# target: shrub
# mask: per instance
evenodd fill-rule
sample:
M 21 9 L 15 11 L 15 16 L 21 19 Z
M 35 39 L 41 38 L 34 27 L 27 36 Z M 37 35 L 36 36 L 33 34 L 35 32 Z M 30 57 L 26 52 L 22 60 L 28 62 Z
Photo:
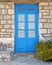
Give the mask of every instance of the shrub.
M 41 41 L 37 43 L 36 47 L 37 51 L 37 55 L 36 56 L 41 59 L 45 61 L 52 60 L 52 40 L 48 40 L 50 41 L 43 42 Z

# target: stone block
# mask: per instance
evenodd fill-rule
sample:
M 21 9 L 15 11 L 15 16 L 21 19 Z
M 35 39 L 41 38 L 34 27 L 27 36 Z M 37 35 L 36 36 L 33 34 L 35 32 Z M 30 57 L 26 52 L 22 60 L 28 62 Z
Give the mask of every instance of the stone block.
M 6 29 L 1 29 L 1 32 L 6 32 Z
M 47 7 L 48 3 L 49 2 L 45 3 L 47 2 L 40 2 L 39 5 L 44 5 L 42 6 L 46 5 Z
M 11 25 L 4 25 L 4 28 L 11 28 Z
M 45 15 L 47 15 L 48 17 L 49 13 L 42 13 L 43 17 Z
M 6 34 L 10 35 L 12 33 L 6 33 L 8 32 L 3 33 L 5 32 L 0 32 L 0 35 L 4 34 L 5 36 L 5 34 L 8 35 Z
M 11 28 L 14 29 L 14 25 L 12 25 Z
M 52 28 L 52 23 L 44 23 L 44 28 L 49 28 L 47 29 Z
M 12 24 L 13 25 L 14 24 L 14 20 L 9 20 L 8 19 L 7 24 Z
M 41 23 L 46 22 L 47 22 L 47 19 L 41 18 L 43 19 L 39 19 L 39 22 L 43 22 Z
M 39 13 L 49 13 L 49 10 L 39 10 Z
M 42 18 L 42 13 L 39 13 L 39 18 Z
M 9 32 L 14 32 L 14 30 L 12 29 L 7 29 L 7 32 L 11 33 Z
M 7 9 L 2 9 L 2 14 L 7 14 Z
M 6 20 L 1 20 L 1 24 L 6 24 Z
M 44 9 L 52 9 L 52 6 L 43 6 Z
M 11 38 L 12 37 L 11 34 L 6 34 L 5 33 L 4 38 Z
M 44 33 L 42 34 L 47 33 L 47 29 L 40 29 L 40 33 Z
M 45 37 L 50 37 L 52 35 L 50 34 L 44 34 Z
M 42 10 L 43 8 L 43 6 L 39 6 L 39 10 Z
M 42 28 L 43 28 L 43 23 L 39 23 L 39 27 Z
M 14 15 L 12 15 L 12 19 L 14 19 Z
M 52 18 L 52 15 L 47 15 L 49 16 L 43 16 L 43 18 L 47 19 L 45 18 L 49 19 Z
M 4 8 L 4 4 L 2 4 L 1 3 L 0 8 Z
M 12 7 L 12 5 L 10 4 L 6 4 L 6 9 L 11 9 Z
M 11 15 L 4 15 L 4 19 L 10 19 L 8 20 L 12 19 L 12 16 Z
M 47 5 L 49 4 L 45 2 L 44 2 L 40 2 L 39 6 L 40 5 L 44 5 L 42 6 Z
M 14 9 L 14 4 L 12 4 L 12 8 Z
M 14 9 L 8 9 L 8 14 L 14 14 Z

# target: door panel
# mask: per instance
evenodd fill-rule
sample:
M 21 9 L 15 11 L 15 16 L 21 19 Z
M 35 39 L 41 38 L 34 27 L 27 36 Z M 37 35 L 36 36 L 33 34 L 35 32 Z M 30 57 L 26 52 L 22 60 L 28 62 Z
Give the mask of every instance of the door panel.
M 18 22 L 24 22 L 25 18 L 24 14 L 18 14 Z
M 31 22 L 35 21 L 35 15 L 33 14 L 28 14 L 28 21 Z
M 15 52 L 36 52 L 36 49 L 34 47 L 38 41 L 38 5 L 36 4 L 15 4 Z

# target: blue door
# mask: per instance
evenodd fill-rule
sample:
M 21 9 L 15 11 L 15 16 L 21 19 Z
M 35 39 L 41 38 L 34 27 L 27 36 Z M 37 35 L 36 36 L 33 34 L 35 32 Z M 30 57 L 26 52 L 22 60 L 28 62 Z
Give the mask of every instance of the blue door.
M 15 52 L 36 52 L 36 49 L 34 47 L 38 41 L 38 4 L 15 4 Z

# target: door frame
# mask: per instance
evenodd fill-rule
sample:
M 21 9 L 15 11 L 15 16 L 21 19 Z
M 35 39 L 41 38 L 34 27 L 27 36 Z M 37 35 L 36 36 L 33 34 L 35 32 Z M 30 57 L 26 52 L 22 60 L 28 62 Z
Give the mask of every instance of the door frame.
M 15 31 L 16 31 L 15 26 L 15 20 L 16 22 L 15 17 L 16 17 L 15 14 L 16 16 L 15 11 L 15 5 L 17 4 L 14 4 L 14 53 L 15 51 L 15 38 L 16 40 L 15 34 L 16 36 Z M 39 4 L 37 4 L 38 6 L 38 42 L 39 40 Z M 35 4 L 34 3 L 34 5 L 35 5 Z

